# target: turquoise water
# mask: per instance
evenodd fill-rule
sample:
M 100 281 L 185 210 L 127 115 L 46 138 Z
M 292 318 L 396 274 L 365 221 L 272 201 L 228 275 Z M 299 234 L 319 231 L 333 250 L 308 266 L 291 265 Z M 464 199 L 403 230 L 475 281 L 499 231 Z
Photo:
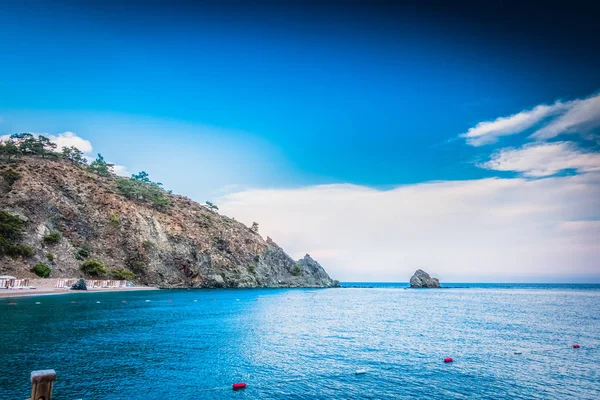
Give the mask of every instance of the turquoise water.
M 183 290 L 118 293 L 78 294 L 10 299 L 0 299 L 0 400 L 27 399 L 30 389 L 29 374 L 32 370 L 53 368 L 58 373 L 54 393 L 56 400 L 93 399 L 368 399 L 398 398 L 457 399 L 469 398 L 506 399 L 600 399 L 600 285 L 451 285 L 458 288 L 433 290 L 404 290 L 405 284 L 363 284 L 378 287 L 313 290 L 293 289 Z M 230 384 L 244 380 L 249 387 L 234 393 Z M 453 357 L 454 363 L 444 364 L 443 357 Z M 368 370 L 363 376 L 353 374 L 358 369 Z M 572 349 L 572 343 L 580 343 L 581 349 Z

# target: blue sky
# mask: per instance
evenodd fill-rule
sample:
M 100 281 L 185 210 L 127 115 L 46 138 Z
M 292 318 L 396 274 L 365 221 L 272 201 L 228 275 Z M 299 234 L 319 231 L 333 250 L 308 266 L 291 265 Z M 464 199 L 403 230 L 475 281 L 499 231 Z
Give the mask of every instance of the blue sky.
M 127 132 L 99 132 L 82 124 L 71 126 L 68 114 L 105 115 L 107 120 L 120 117 L 143 118 L 214 127 L 219 137 L 243 134 L 266 145 L 265 152 L 274 152 L 285 159 L 286 182 L 299 184 L 343 182 L 380 186 L 420 182 L 435 179 L 462 179 L 491 176 L 490 172 L 472 167 L 472 160 L 482 152 L 448 141 L 478 122 L 510 114 L 543 103 L 588 96 L 600 87 L 600 60 L 587 58 L 583 63 L 551 56 L 550 44 L 496 39 L 496 33 L 474 38 L 475 29 L 435 17 L 398 21 L 383 18 L 355 23 L 356 16 L 347 12 L 329 25 L 321 21 L 328 14 L 301 15 L 288 26 L 265 11 L 254 18 L 213 8 L 193 8 L 194 18 L 184 18 L 182 13 L 172 13 L 161 19 L 161 9 L 139 3 L 137 7 L 100 10 L 67 4 L 63 6 L 47 4 L 33 9 L 27 4 L 5 6 L 1 17 L 3 29 L 0 46 L 7 58 L 0 66 L 0 104 L 7 128 L 28 128 L 10 120 L 11 111 L 61 115 L 61 120 L 43 131 L 75 131 L 93 142 L 97 150 L 134 169 L 153 169 L 127 151 L 115 147 L 117 137 L 134 136 L 136 141 L 153 141 L 172 132 L 150 131 L 142 138 Z M 202 149 L 204 139 L 189 136 L 184 147 Z M 281 185 L 268 179 L 248 182 L 255 185 Z M 163 156 L 166 161 L 177 158 L 177 154 Z
M 20 3 L 2 2 L 0 46 L 0 134 L 27 131 L 57 135 L 68 130 L 93 143 L 93 149 L 133 173 L 143 169 L 165 186 L 200 201 L 252 189 L 289 189 L 331 184 L 349 184 L 380 190 L 434 181 L 467 181 L 488 178 L 540 178 L 540 168 L 510 164 L 484 164 L 506 147 L 519 148 L 537 142 L 527 137 L 545 123 L 544 119 L 484 146 L 472 146 L 461 136 L 479 124 L 547 105 L 593 98 L 600 88 L 600 58 L 594 38 L 600 36 L 598 24 L 593 21 L 589 3 L 575 2 L 567 9 L 549 7 L 541 12 L 532 5 L 457 3 L 452 8 L 440 2 L 355 2 L 339 8 L 334 2 L 247 3 L 241 2 L 70 2 L 29 1 Z M 568 135 L 568 144 L 555 151 L 598 152 L 595 113 Z M 556 176 L 589 172 L 596 159 L 588 157 L 577 165 L 550 171 Z M 545 143 L 564 142 L 564 136 L 549 137 Z M 592 208 L 587 219 L 599 216 Z

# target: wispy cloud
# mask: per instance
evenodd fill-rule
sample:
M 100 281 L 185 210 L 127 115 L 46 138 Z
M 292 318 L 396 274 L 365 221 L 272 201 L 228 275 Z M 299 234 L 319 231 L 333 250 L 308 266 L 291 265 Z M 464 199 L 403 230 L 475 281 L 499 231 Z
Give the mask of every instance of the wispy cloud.
M 500 117 L 493 121 L 487 121 L 478 123 L 475 127 L 469 129 L 466 133 L 460 136 L 466 139 L 467 143 L 473 146 L 480 146 L 497 142 L 499 137 L 516 134 L 532 127 L 549 116 L 556 114 L 566 109 L 568 105 L 559 101 L 552 105 L 539 105 L 531 110 L 522 111 L 516 114 L 506 117 Z
M 531 137 L 538 139 L 547 139 L 552 138 L 564 133 L 586 133 L 600 126 L 600 95 L 581 100 L 576 100 L 569 103 L 568 111 L 554 119 L 544 127 L 536 131 Z
M 600 94 L 585 99 L 581 99 L 565 102 L 558 101 L 551 105 L 539 105 L 530 110 L 524 110 L 516 114 L 506 117 L 500 117 L 495 120 L 480 122 L 459 137 L 465 138 L 469 145 L 480 146 L 497 142 L 499 137 L 522 133 L 529 129 L 546 122 L 544 126 L 540 128 L 529 137 L 540 140 L 552 138 L 561 134 L 572 133 L 578 133 L 585 134 L 600 126 Z
M 406 282 L 416 268 L 423 268 L 446 281 L 522 281 L 527 276 L 537 276 L 539 280 L 600 278 L 600 248 L 596 239 L 600 236 L 600 224 L 574 222 L 598 220 L 600 192 L 600 172 L 591 173 L 534 180 L 520 178 L 453 181 L 408 185 L 385 191 L 350 184 L 303 187 L 295 189 L 247 190 L 217 199 L 220 210 L 246 223 L 259 222 L 261 233 L 275 238 L 280 245 L 297 257 L 306 253 L 315 254 L 331 274 L 337 279 L 355 281 L 389 280 Z
M 550 176 L 565 170 L 571 169 L 581 173 L 595 171 L 600 171 L 600 153 L 586 152 L 581 150 L 573 142 L 564 142 L 541 143 L 537 143 L 526 145 L 518 149 L 509 148 L 500 150 L 494 153 L 489 161 L 481 164 L 479 166 L 490 170 L 519 172 L 528 177 L 543 177 Z

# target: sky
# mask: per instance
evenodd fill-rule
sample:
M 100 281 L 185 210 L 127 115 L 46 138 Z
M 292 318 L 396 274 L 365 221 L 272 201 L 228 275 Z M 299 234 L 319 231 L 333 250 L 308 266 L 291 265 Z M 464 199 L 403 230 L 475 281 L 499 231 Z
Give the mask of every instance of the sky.
M 48 135 L 60 145 L 75 144 L 91 158 L 98 152 L 117 165 L 116 172 L 124 176 L 144 170 L 167 188 L 201 202 L 215 201 L 221 212 L 247 224 L 258 221 L 262 236 L 270 236 L 296 259 L 307 253 L 318 259 L 332 276 L 343 281 L 406 281 L 418 267 L 447 282 L 600 282 L 600 87 L 600 65 L 598 7 L 592 1 L 548 2 L 542 7 L 535 2 L 353 1 L 167 1 L 0 1 L 0 136 L 25 131 Z

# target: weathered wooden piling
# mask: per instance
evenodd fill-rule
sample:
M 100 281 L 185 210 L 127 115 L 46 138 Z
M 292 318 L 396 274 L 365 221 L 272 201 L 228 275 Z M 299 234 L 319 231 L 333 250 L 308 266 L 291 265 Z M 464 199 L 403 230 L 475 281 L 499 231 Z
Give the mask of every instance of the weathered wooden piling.
M 52 395 L 53 383 L 56 377 L 56 372 L 51 369 L 49 370 L 43 370 L 35 371 L 31 372 L 31 381 L 32 385 L 31 400 L 52 400 Z

